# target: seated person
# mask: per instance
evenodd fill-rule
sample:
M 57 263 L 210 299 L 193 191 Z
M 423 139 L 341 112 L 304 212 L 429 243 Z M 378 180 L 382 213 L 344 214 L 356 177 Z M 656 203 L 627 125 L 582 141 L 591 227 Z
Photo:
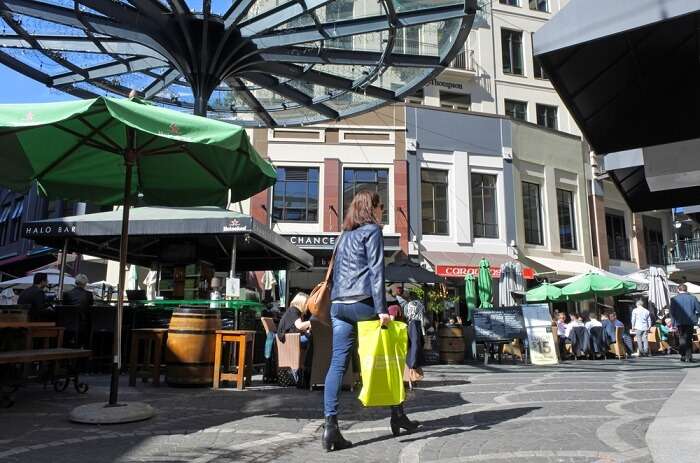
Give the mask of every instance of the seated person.
M 308 312 L 306 308 L 306 303 L 309 296 L 305 293 L 299 291 L 292 300 L 289 307 L 284 313 L 278 324 L 277 335 L 278 339 L 283 343 L 285 339 L 285 334 L 290 333 L 301 333 L 300 342 L 302 347 L 306 347 L 309 342 L 311 325 L 310 321 L 303 319 L 308 318 Z
M 613 337 L 611 343 L 616 342 L 615 334 L 615 330 L 618 326 L 623 328 L 622 337 L 623 342 L 627 351 L 627 356 L 630 356 L 633 351 L 633 345 L 632 340 L 629 334 L 624 331 L 624 325 L 617 317 L 616 312 L 611 312 L 609 315 L 609 320 L 614 327 L 613 332 Z
M 597 315 L 594 313 L 590 314 L 589 315 L 589 319 L 585 324 L 586 329 L 590 332 L 591 328 L 598 327 L 602 327 L 602 323 L 597 319 Z
M 564 312 L 559 312 L 557 322 L 557 331 L 559 346 L 560 355 L 563 357 L 565 350 L 565 343 L 567 336 L 567 325 L 566 320 L 567 314 Z
M 86 287 L 89 281 L 86 275 L 80 274 L 75 277 L 75 286 L 72 290 L 65 293 L 63 301 L 65 305 L 78 306 L 82 308 L 87 308 L 93 305 L 94 301 L 93 293 L 87 290 Z
M 656 331 L 657 333 L 660 347 L 664 345 L 668 346 L 666 349 L 666 354 L 671 355 L 671 348 L 669 340 L 669 335 L 671 334 L 671 330 L 667 326 L 661 319 L 657 319 L 655 322 Z
M 45 292 L 48 285 L 48 277 L 46 273 L 36 273 L 33 277 L 33 285 L 23 290 L 19 295 L 17 303 L 20 305 L 29 305 L 29 318 L 33 321 L 39 321 L 41 317 L 41 313 L 46 307 L 48 303 Z

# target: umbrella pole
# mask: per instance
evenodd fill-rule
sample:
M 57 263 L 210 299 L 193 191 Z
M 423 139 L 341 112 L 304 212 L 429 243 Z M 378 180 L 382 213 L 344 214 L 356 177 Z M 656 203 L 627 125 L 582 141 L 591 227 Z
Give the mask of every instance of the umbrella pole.
M 113 357 L 111 376 L 109 400 L 109 405 L 117 405 L 118 398 L 119 376 L 121 364 L 121 332 L 124 297 L 126 263 L 128 244 L 128 235 L 130 204 L 129 202 L 131 189 L 133 162 L 132 156 L 133 151 L 128 150 L 125 157 L 125 179 L 120 247 L 119 276 L 119 286 L 114 330 Z M 133 137 L 130 137 L 133 143 Z
M 60 266 L 59 280 L 58 287 L 57 299 L 61 301 L 63 300 L 63 294 L 65 271 L 66 259 L 66 255 L 68 244 L 68 239 L 66 239 L 61 253 Z

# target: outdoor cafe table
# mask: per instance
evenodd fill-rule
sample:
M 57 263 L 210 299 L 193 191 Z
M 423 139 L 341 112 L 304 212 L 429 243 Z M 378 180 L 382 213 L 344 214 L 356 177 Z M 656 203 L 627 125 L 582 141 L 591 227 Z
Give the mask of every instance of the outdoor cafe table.
M 151 307 L 168 309 L 169 307 L 174 309 L 180 306 L 195 306 L 210 307 L 224 311 L 234 311 L 234 329 L 238 329 L 239 323 L 239 315 L 241 311 L 248 310 L 252 310 L 259 314 L 267 307 L 263 304 L 257 301 L 241 300 L 236 299 L 230 300 L 210 300 L 206 299 L 190 300 L 167 300 L 136 301 L 137 304 L 142 305 L 147 308 Z

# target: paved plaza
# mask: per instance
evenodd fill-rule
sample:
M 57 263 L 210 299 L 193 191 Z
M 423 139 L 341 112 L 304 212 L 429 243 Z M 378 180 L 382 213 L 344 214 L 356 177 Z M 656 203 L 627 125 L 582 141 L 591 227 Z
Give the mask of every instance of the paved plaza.
M 675 356 L 637 359 L 626 361 L 581 361 L 548 368 L 517 365 L 445 365 L 426 367 L 426 380 L 410 394 L 405 408 L 411 417 L 425 423 L 420 432 L 393 438 L 389 430 L 388 409 L 364 409 L 356 399 L 357 392 L 343 392 L 341 419 L 345 437 L 355 442 L 355 448 L 327 454 L 321 450 L 319 438 L 322 422 L 322 391 L 309 392 L 291 388 L 257 386 L 245 391 L 155 387 L 139 383 L 137 388 L 121 387 L 122 400 L 147 402 L 158 410 L 156 418 L 139 423 L 98 427 L 68 422 L 68 411 L 81 404 L 103 400 L 108 392 L 107 376 L 87 376 L 91 389 L 87 395 L 79 395 L 70 389 L 60 394 L 36 385 L 19 391 L 14 408 L 0 410 L 0 462 L 196 462 L 200 463 L 257 461 L 302 462 L 494 462 L 653 462 L 644 435 L 662 406 L 695 366 L 688 367 Z

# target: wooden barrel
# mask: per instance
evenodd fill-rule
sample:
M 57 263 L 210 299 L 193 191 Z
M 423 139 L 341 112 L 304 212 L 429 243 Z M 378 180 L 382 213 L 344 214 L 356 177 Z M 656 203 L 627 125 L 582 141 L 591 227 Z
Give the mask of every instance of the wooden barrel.
M 215 352 L 215 331 L 221 328 L 221 321 L 219 311 L 215 309 L 203 308 L 199 307 L 181 307 L 173 311 L 168 330 L 166 357 L 167 370 L 166 375 L 166 380 L 169 385 L 202 386 L 211 385 L 213 378 L 213 364 Z
M 462 328 L 461 326 L 444 326 L 439 328 L 438 332 L 439 342 L 439 354 L 441 363 L 454 364 L 462 363 L 465 355 L 465 345 Z

